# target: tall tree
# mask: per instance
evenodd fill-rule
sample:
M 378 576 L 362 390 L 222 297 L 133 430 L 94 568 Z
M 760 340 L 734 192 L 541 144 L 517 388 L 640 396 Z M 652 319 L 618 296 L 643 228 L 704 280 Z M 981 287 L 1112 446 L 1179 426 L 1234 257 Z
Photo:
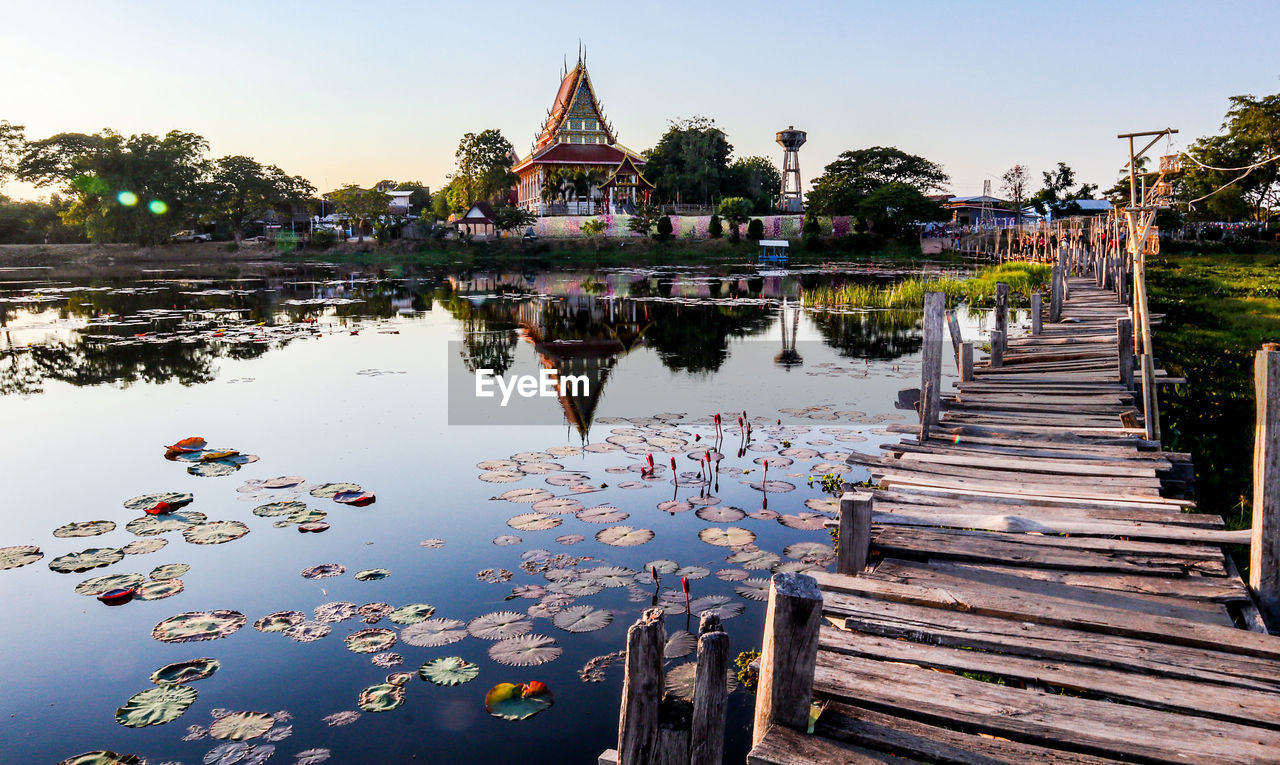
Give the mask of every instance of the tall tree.
M 1079 205 L 1073 203 L 1077 200 L 1091 199 L 1097 191 L 1097 184 L 1082 183 L 1073 190 L 1075 183 L 1075 172 L 1065 162 L 1058 162 L 1055 170 L 1042 172 L 1043 183 L 1041 189 L 1026 200 L 1041 216 L 1051 212 L 1056 215 L 1066 215 L 1079 214 L 1081 210 Z
M 388 206 L 391 199 L 390 194 L 374 189 L 367 189 L 351 184 L 331 192 L 326 195 L 338 211 L 348 216 L 356 225 L 358 241 L 363 242 L 363 224 L 375 221 L 388 214 Z
M 739 239 L 739 228 L 741 224 L 749 219 L 751 212 L 751 202 L 745 198 L 737 197 L 726 197 L 721 199 L 717 209 L 718 215 L 728 223 L 730 228 L 730 240 L 736 243 Z
M 876 147 L 842 152 L 835 161 L 825 167 L 823 174 L 818 177 L 807 197 L 808 205 L 821 215 L 856 215 L 859 204 L 874 191 L 890 183 L 907 184 L 922 194 L 942 189 L 950 179 L 940 165 L 919 156 L 909 154 L 895 147 Z
M 1184 163 L 1185 176 L 1182 180 L 1182 195 L 1188 200 L 1199 198 L 1224 188 L 1198 204 L 1199 217 L 1215 217 L 1220 220 L 1236 220 L 1247 217 L 1260 221 L 1267 221 L 1280 206 L 1280 161 L 1274 161 L 1280 154 L 1280 93 L 1259 98 L 1248 95 L 1233 96 L 1221 127 L 1224 134 L 1197 139 L 1187 153 L 1200 162 Z
M 207 189 L 208 216 L 212 219 L 227 222 L 237 243 L 242 239 L 245 226 L 257 216 L 306 200 L 316 190 L 309 182 L 299 176 L 290 176 L 274 165 L 265 166 L 246 156 L 234 155 L 220 158 L 214 161 Z
M 1031 181 L 1028 169 L 1021 164 L 1017 164 L 1001 175 L 1001 190 L 1009 197 L 1015 216 L 1015 224 L 1020 225 L 1022 218 L 1022 212 L 1025 206 L 1029 185 Z
M 0 120 L 0 187 L 16 174 L 25 143 L 25 128 L 21 125 L 15 125 L 5 120 Z
M 421 216 L 425 215 L 429 216 L 432 203 L 432 196 L 429 188 L 417 181 L 406 181 L 396 184 L 395 191 L 410 191 L 411 193 L 408 199 L 410 212 Z
M 911 224 L 939 220 L 943 218 L 941 205 L 925 196 L 915 187 L 907 183 L 893 182 L 879 187 L 861 200 L 857 208 L 857 216 L 866 221 L 872 231 L 885 234 L 898 234 Z
M 758 214 L 770 213 L 776 206 L 776 202 L 781 186 L 781 173 L 772 161 L 763 157 L 753 156 L 737 159 L 727 169 L 725 181 L 722 185 L 722 192 L 727 196 L 738 196 L 751 200 L 754 212 Z
M 667 130 L 655 146 L 646 152 L 645 176 L 656 185 L 659 197 L 672 202 L 710 204 L 724 193 L 722 188 L 728 168 L 728 158 L 733 149 L 724 132 L 715 126 L 714 120 L 703 116 L 696 116 L 689 119 L 670 121 Z
M 464 206 L 479 201 L 501 202 L 518 179 L 511 171 L 514 148 L 497 129 L 487 129 L 479 133 L 466 133 L 460 141 L 455 155 L 457 166 L 454 176 L 458 191 L 464 199 Z

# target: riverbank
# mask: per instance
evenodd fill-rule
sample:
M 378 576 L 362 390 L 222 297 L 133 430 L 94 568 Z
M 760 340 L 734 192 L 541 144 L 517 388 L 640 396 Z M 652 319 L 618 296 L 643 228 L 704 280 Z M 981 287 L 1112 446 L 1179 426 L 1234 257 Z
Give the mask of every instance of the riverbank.
M 859 282 L 804 291 L 804 302 L 810 305 L 833 308 L 840 307 L 917 310 L 923 305 L 925 293 L 935 291 L 944 293 L 949 308 L 963 302 L 972 307 L 989 307 L 994 305 L 997 283 L 1007 283 L 1010 289 L 1010 305 L 1015 306 L 1029 306 L 1031 292 L 1045 290 L 1051 277 L 1051 266 L 1039 263 L 1012 262 L 980 268 L 969 279 L 950 276 L 906 278 L 889 284 Z

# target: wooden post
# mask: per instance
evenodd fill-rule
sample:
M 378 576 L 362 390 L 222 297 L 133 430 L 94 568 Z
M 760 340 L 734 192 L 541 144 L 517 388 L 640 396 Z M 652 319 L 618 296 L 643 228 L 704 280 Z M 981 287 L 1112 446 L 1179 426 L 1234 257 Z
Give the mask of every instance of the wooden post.
M 1053 323 L 1060 322 L 1063 297 L 1063 285 L 1064 281 L 1061 267 L 1055 263 L 1052 270 L 1049 322 Z
M 772 576 L 766 614 L 753 725 L 752 746 L 758 745 L 771 723 L 802 731 L 807 731 L 815 670 L 822 605 L 821 593 L 815 580 L 807 575 L 788 572 Z
M 723 756 L 727 700 L 726 678 L 730 662 L 730 645 L 728 635 L 722 630 L 719 617 L 712 614 L 704 614 L 701 619 L 696 665 L 689 765 L 722 765 Z
M 873 494 L 862 492 L 845 492 L 840 499 L 839 538 L 837 553 L 837 573 L 855 576 L 861 574 L 865 567 L 869 555 Z
M 958 364 L 960 348 L 962 341 L 960 330 L 954 311 L 947 311 L 945 315 L 946 322 L 952 342 L 954 354 Z
M 1034 337 L 1040 335 L 1042 330 L 1042 293 L 1038 291 L 1032 293 L 1031 300 L 1031 333 Z
M 1001 342 L 1001 359 L 1007 342 L 1008 336 L 1009 290 L 1008 283 L 997 283 L 995 301 L 995 329 L 1000 332 Z
M 1151 353 L 1144 353 L 1141 357 L 1142 393 L 1144 405 L 1143 409 L 1145 430 L 1145 438 L 1150 441 L 1160 441 L 1160 429 L 1157 390 L 1154 380 L 1154 358 Z
M 646 765 L 656 758 L 660 702 L 664 688 L 663 672 L 664 650 L 666 639 L 663 609 L 650 607 L 628 630 L 624 681 L 618 731 L 618 765 Z
M 1119 380 L 1130 390 L 1134 390 L 1134 356 L 1132 320 L 1126 317 L 1116 319 L 1118 342 L 1118 359 Z
M 1003 359 L 1004 337 L 1002 332 L 997 329 L 993 329 L 990 334 L 990 344 L 991 348 L 989 358 L 989 366 L 994 368 L 1003 367 Z
M 973 381 L 974 377 L 973 372 L 973 345 L 970 341 L 962 344 L 961 349 L 959 369 L 959 377 L 960 381 L 965 382 Z
M 1255 357 L 1255 387 L 1256 409 L 1253 473 L 1253 496 L 1249 583 L 1256 596 L 1259 608 L 1273 630 L 1280 626 L 1280 344 L 1265 344 Z
M 1118 255 L 1115 259 L 1115 286 L 1118 303 L 1122 305 L 1126 304 L 1128 300 L 1128 289 L 1126 283 L 1127 275 L 1128 277 L 1125 261 Z
M 945 298 L 942 292 L 928 292 L 925 296 L 923 331 L 923 338 L 921 400 L 921 414 L 926 415 L 921 422 L 926 429 L 936 424 L 940 403 L 941 353 Z

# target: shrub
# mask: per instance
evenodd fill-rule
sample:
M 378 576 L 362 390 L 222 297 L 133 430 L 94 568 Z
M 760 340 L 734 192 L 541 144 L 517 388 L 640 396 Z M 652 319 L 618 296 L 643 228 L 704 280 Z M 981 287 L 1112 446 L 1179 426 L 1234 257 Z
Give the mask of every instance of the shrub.
M 593 218 L 583 222 L 581 226 L 581 231 L 590 236 L 596 236 L 604 233 L 607 228 L 607 223 L 603 220 L 599 218 Z
M 710 219 L 708 230 L 709 237 L 713 239 L 718 239 L 722 237 L 723 233 L 723 226 L 719 215 L 713 214 Z
M 657 238 L 664 241 L 670 237 L 673 231 L 673 226 L 669 216 L 664 215 L 659 218 L 657 222 Z
M 749 239 L 758 241 L 764 237 L 764 228 L 763 223 L 759 218 L 754 218 L 749 221 L 747 232 L 747 236 Z

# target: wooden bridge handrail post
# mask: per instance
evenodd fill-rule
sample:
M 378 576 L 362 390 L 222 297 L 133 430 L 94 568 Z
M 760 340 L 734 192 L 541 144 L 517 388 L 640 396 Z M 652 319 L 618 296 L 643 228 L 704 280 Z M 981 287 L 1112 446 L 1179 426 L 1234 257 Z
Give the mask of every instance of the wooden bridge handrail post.
M 802 731 L 807 730 L 816 663 L 823 598 L 815 579 L 803 574 L 788 572 L 772 576 L 763 637 L 752 737 L 752 746 L 759 743 L 772 723 Z
M 689 765 L 722 765 L 728 692 L 725 679 L 730 665 L 730 644 L 728 635 L 722 629 L 719 617 L 710 612 L 701 616 L 695 674 L 695 685 L 690 740 Z
M 953 310 L 948 310 L 945 315 L 945 321 L 950 335 L 957 364 L 959 363 L 959 356 L 962 339 L 958 321 Z
M 993 329 L 990 334 L 990 345 L 989 366 L 993 368 L 1003 367 L 1003 359 L 1004 337 L 1002 332 L 997 329 Z
M 1060 320 L 1063 298 L 1063 288 L 1064 278 L 1060 264 L 1055 264 L 1052 268 L 1049 319 L 1050 323 L 1056 323 Z
M 1253 500 L 1249 584 L 1257 599 L 1259 608 L 1273 633 L 1280 625 L 1280 344 L 1265 344 L 1255 357 L 1255 384 L 1256 412 L 1253 475 Z
M 654 760 L 658 743 L 659 711 L 664 685 L 663 672 L 664 650 L 666 639 L 663 609 L 650 607 L 627 631 L 625 670 L 618 733 L 618 765 L 646 765 Z
M 1119 381 L 1130 390 L 1134 390 L 1134 353 L 1132 320 L 1126 317 L 1116 319 L 1118 344 L 1117 357 Z
M 1000 332 L 1002 346 L 1001 350 L 1003 351 L 1008 338 L 1009 292 L 1009 284 L 1001 282 L 996 284 L 995 307 L 995 329 Z
M 840 499 L 839 528 L 839 539 L 837 553 L 837 573 L 856 576 L 862 573 L 868 559 L 870 546 L 873 499 L 873 495 L 865 492 L 845 492 Z
M 959 379 L 963 382 L 968 382 L 974 380 L 973 369 L 973 342 L 964 342 L 961 346 L 959 369 Z
M 940 292 L 928 292 L 925 296 L 923 332 L 921 403 L 922 427 L 926 430 L 936 425 L 940 404 L 942 334 L 945 306 L 945 295 Z
M 1038 291 L 1034 291 L 1031 297 L 1031 335 L 1037 336 L 1041 334 L 1043 321 L 1042 314 L 1042 293 Z

